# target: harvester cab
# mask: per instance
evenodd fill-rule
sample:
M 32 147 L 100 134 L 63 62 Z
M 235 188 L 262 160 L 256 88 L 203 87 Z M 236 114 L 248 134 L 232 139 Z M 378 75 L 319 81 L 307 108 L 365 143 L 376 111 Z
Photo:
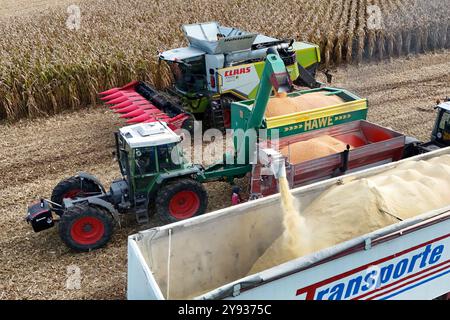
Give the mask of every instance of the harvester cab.
M 216 94 L 229 94 L 240 100 L 242 98 L 246 99 L 255 97 L 268 48 L 277 50 L 288 70 L 292 80 L 302 85 L 310 87 L 317 87 L 321 85 L 314 78 L 320 57 L 317 46 L 302 42 L 296 42 L 292 40 L 281 40 L 263 35 L 248 32 L 235 28 L 221 26 L 216 22 L 210 22 L 186 25 L 182 25 L 183 31 L 189 43 L 188 47 L 174 49 L 159 53 L 159 59 L 167 62 L 171 68 L 172 73 L 175 80 L 175 90 L 182 95 L 205 93 L 210 96 Z

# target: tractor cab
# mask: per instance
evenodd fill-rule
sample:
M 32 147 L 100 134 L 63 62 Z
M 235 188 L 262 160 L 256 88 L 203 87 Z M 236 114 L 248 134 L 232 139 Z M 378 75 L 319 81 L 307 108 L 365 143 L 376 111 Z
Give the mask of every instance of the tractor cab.
M 174 132 L 163 122 L 154 122 L 133 125 L 124 127 L 119 130 L 117 145 L 118 151 L 118 158 L 121 170 L 123 171 L 124 175 L 139 176 L 153 175 L 159 172 L 166 172 L 172 170 L 176 170 L 181 168 L 183 161 L 181 150 L 178 145 L 182 138 Z
M 438 111 L 438 113 L 434 128 L 432 134 L 431 138 L 434 142 L 443 146 L 450 146 L 450 98 L 448 101 L 439 104 L 435 107 Z
M 193 176 L 202 175 L 202 166 L 189 163 L 184 157 L 181 144 L 182 138 L 173 131 L 163 122 L 151 122 L 122 127 L 116 135 L 118 159 L 123 178 L 111 184 L 110 201 L 118 206 L 127 209 L 132 208 L 136 214 L 137 222 L 142 223 L 148 222 L 149 212 L 154 210 L 163 221 L 173 222 L 204 213 L 207 205 L 206 189 Z M 125 194 L 124 200 L 118 198 Z
M 442 148 L 450 146 L 450 99 L 448 98 L 442 103 L 438 102 L 438 104 L 434 107 L 437 111 L 436 121 L 435 122 L 430 141 L 417 145 L 419 154 L 420 153 L 433 151 Z
M 153 185 L 156 179 L 159 175 L 168 173 L 182 169 L 184 164 L 181 147 L 178 145 L 182 138 L 174 132 L 163 122 L 151 122 L 122 127 L 117 135 L 117 151 L 120 170 L 130 185 L 130 190 L 134 191 L 135 196 L 141 193 L 147 195 L 149 186 Z

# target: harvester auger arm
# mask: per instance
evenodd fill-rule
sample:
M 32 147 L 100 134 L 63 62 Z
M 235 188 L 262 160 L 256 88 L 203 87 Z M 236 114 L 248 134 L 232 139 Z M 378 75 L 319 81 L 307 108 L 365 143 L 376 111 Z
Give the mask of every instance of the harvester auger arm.
M 257 129 L 261 127 L 262 123 L 269 99 L 273 89 L 278 93 L 285 92 L 289 92 L 292 86 L 288 71 L 286 69 L 285 65 L 280 57 L 277 54 L 269 53 L 266 59 L 260 86 L 258 90 L 252 112 L 246 127 L 246 129 Z
M 275 93 L 289 92 L 292 86 L 292 83 L 289 74 L 283 61 L 278 54 L 269 53 L 266 58 L 263 72 L 260 84 L 252 111 L 246 126 L 246 131 L 251 130 L 257 130 L 261 128 L 267 106 L 273 89 L 275 89 Z M 237 155 L 238 159 L 245 159 L 248 164 L 250 155 L 254 154 L 256 146 L 254 143 L 247 146 L 244 139 L 243 143 L 237 147 Z

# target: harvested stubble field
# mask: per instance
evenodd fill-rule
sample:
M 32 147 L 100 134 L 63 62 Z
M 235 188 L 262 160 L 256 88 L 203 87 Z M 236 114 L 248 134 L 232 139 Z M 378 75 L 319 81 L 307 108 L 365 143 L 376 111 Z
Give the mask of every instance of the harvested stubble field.
M 145 79 L 152 82 L 158 71 L 155 60 L 151 57 L 155 51 L 184 45 L 179 27 L 181 18 L 185 23 L 210 20 L 272 35 L 313 41 L 321 45 L 326 63 L 386 57 L 385 51 L 393 56 L 430 50 L 449 46 L 447 1 L 366 0 L 326 1 L 301 0 L 284 5 L 277 0 L 264 1 L 233 1 L 195 0 L 187 12 L 184 1 L 153 1 L 97 0 L 61 1 L 41 0 L 22 1 L 0 0 L 0 118 L 16 119 L 22 117 L 61 113 L 55 116 L 11 123 L 0 122 L 0 198 L 0 299 L 124 299 L 126 290 L 126 247 L 127 235 L 159 223 L 155 218 L 147 226 L 137 226 L 131 217 L 123 222 L 106 248 L 89 253 L 77 254 L 66 248 L 59 239 L 56 228 L 35 234 L 23 220 L 27 202 L 43 195 L 47 196 L 59 180 L 81 170 L 96 174 L 106 185 L 118 175 L 118 168 L 111 155 L 114 143 L 112 132 L 122 124 L 113 113 L 103 107 L 94 105 L 96 91 L 122 84 L 132 79 Z M 436 54 L 426 54 L 413 58 L 403 58 L 357 66 L 339 67 L 336 71 L 334 85 L 346 88 L 370 99 L 369 120 L 423 139 L 428 138 L 433 122 L 432 101 L 450 93 L 450 53 L 444 51 Z M 365 26 L 365 10 L 368 4 L 380 4 L 383 11 L 407 17 L 406 21 L 392 18 L 383 21 L 397 21 L 402 26 L 394 36 L 397 50 L 392 50 L 394 41 L 380 42 L 384 34 L 379 30 L 375 37 Z M 224 183 L 211 183 L 207 185 L 210 196 L 209 211 L 228 206 L 230 201 L 230 187 Z M 70 3 L 80 4 L 82 11 L 82 28 L 76 32 L 65 29 L 66 7 Z M 80 290 L 66 290 L 67 266 L 78 265 L 82 278 Z M 431 41 L 429 36 L 433 21 L 442 23 L 439 41 Z M 429 10 L 433 5 L 443 5 L 434 12 Z M 238 182 L 245 189 L 246 180 Z M 364 41 L 356 39 L 364 33 Z M 423 5 L 428 4 L 425 16 Z
M 160 86 L 166 85 L 169 79 L 165 70 L 159 68 L 155 55 L 158 50 L 165 50 L 185 44 L 180 28 L 181 22 L 186 23 L 214 20 L 224 24 L 281 38 L 291 38 L 310 41 L 321 46 L 325 65 L 371 60 L 439 50 L 450 47 L 450 7 L 447 0 L 301 0 L 293 1 L 265 0 L 199 0 L 188 2 L 181 0 L 76 0 L 69 3 L 79 5 L 81 12 L 80 30 L 71 30 L 65 26 L 68 18 L 67 1 L 41 0 L 24 1 L 2 0 L 0 4 L 0 76 L 0 118 L 14 119 L 52 114 L 68 109 L 74 110 L 97 102 L 96 93 L 138 78 Z
M 138 227 L 132 217 L 124 222 L 107 247 L 90 253 L 75 253 L 66 248 L 59 239 L 55 227 L 36 235 L 23 220 L 27 203 L 38 196 L 49 195 L 54 185 L 61 179 L 81 170 L 91 172 L 96 175 L 106 184 L 118 175 L 118 168 L 111 155 L 114 143 L 112 133 L 120 124 L 115 115 L 104 107 L 99 106 L 39 120 L 22 120 L 15 124 L 4 124 L 0 126 L 0 193 L 2 200 L 0 214 L 0 299 L 124 299 L 126 290 L 126 243 L 128 235 L 140 229 L 158 225 L 158 221 L 154 218 L 149 225 Z M 428 139 L 435 115 L 432 108 L 433 101 L 450 93 L 450 52 L 438 54 L 429 54 L 410 59 L 396 59 L 392 62 L 387 62 L 336 69 L 334 85 L 344 87 L 370 99 L 369 120 L 423 139 Z M 210 196 L 209 211 L 228 206 L 230 202 L 230 188 L 228 184 L 219 182 L 206 185 Z M 66 290 L 67 267 L 73 264 L 79 266 L 82 272 L 81 290 Z M 244 189 L 247 185 L 244 178 L 239 183 Z

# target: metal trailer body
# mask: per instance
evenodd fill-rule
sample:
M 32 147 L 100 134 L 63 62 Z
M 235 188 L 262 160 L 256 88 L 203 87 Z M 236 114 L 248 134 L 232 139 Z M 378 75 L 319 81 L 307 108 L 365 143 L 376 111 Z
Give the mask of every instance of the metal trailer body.
M 360 120 L 309 132 L 303 134 L 285 137 L 276 142 L 275 149 L 281 149 L 297 142 L 309 140 L 320 136 L 327 135 L 353 147 L 353 149 L 298 163 L 291 163 L 289 156 L 285 157 L 287 165 L 286 170 L 288 180 L 291 188 L 297 187 L 360 170 L 396 161 L 401 160 L 405 144 L 405 136 L 400 133 L 364 120 Z M 253 166 L 251 180 L 251 194 L 255 196 L 267 196 L 278 192 L 277 182 L 272 172 L 260 162 Z M 270 142 L 263 141 L 259 144 L 271 146 Z
M 213 299 L 427 299 L 433 299 L 450 292 L 450 206 L 422 214 L 311 254 L 290 261 L 250 276 L 245 276 L 255 261 L 283 231 L 280 210 L 280 195 L 274 195 L 227 208 L 184 221 L 143 231 L 128 238 L 128 299 L 155 299 L 178 298 Z M 328 188 L 342 181 L 367 177 L 393 168 L 406 161 L 419 161 L 450 153 L 450 147 L 411 158 L 320 182 L 292 190 L 294 196 L 305 207 Z M 192 268 L 197 268 L 199 263 L 205 273 L 205 278 L 192 278 Z
M 269 118 L 264 116 L 261 128 L 268 130 L 267 136 L 269 137 L 275 134 L 280 138 L 292 135 L 301 134 L 308 132 L 358 120 L 366 120 L 368 109 L 368 100 L 360 97 L 346 90 L 340 88 L 326 87 L 321 88 L 304 90 L 288 93 L 288 97 L 295 97 L 307 94 L 320 92 L 326 95 L 340 97 L 345 102 L 335 105 L 324 105 L 323 107 Z M 243 129 L 245 130 L 250 117 L 252 116 L 253 106 L 257 100 L 247 100 L 232 103 L 231 116 L 231 126 L 233 130 Z

